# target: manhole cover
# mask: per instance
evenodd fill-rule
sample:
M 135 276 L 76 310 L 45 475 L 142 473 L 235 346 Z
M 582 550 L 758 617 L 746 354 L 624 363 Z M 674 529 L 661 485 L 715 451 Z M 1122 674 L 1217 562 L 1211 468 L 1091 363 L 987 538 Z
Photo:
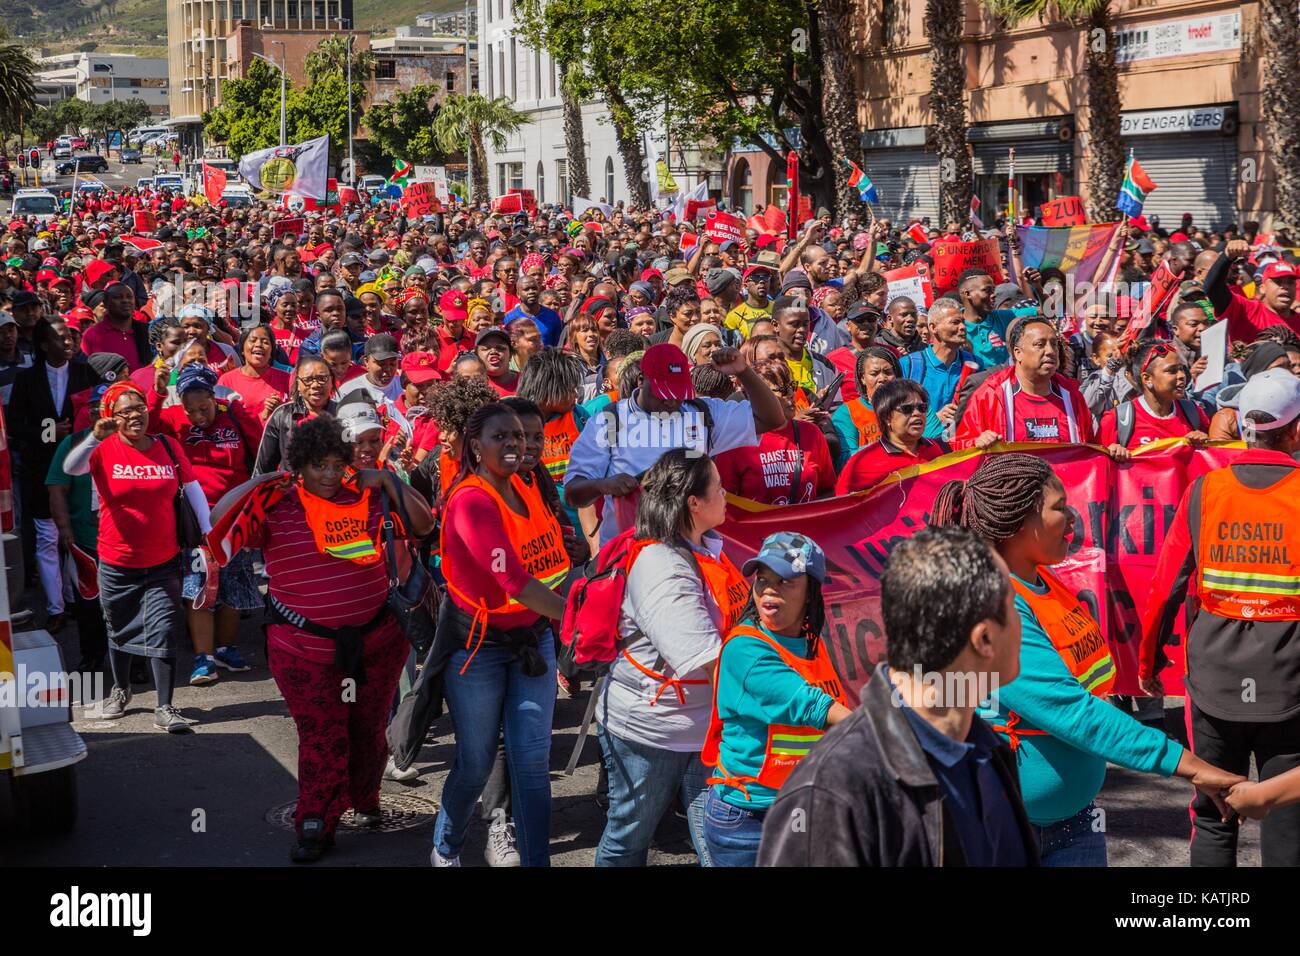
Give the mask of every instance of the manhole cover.
M 381 822 L 378 827 L 370 828 L 359 827 L 353 823 L 354 813 L 350 810 L 341 817 L 339 829 L 354 832 L 391 832 L 415 829 L 431 822 L 439 809 L 435 802 L 411 795 L 380 793 Z M 293 831 L 296 801 L 270 808 L 265 815 L 266 821 L 288 831 Z

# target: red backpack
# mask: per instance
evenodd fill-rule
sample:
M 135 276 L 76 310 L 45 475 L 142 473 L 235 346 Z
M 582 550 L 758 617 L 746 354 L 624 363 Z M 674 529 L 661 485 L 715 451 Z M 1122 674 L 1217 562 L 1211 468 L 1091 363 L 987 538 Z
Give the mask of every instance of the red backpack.
M 561 632 L 563 641 L 576 663 L 581 666 L 596 665 L 597 669 L 609 664 L 618 656 L 620 636 L 618 626 L 628 573 L 637 555 L 647 542 L 637 540 L 634 526 L 622 532 L 603 546 L 594 561 L 588 565 L 587 574 L 573 584 L 567 596 Z

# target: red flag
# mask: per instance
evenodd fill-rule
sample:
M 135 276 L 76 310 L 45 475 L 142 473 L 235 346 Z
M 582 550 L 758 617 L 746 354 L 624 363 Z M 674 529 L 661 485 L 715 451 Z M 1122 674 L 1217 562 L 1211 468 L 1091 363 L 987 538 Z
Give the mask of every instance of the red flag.
M 147 252 L 163 246 L 162 241 L 155 239 L 130 235 L 122 236 L 122 241 L 143 252 Z
M 157 220 L 156 216 L 153 212 L 145 210 L 137 210 L 133 212 L 134 227 L 134 231 L 140 233 L 151 233 L 157 229 Z
M 516 214 L 522 212 L 524 208 L 523 203 L 523 196 L 519 194 L 509 194 L 504 196 L 499 197 L 492 202 L 492 212 L 495 214 Z
M 787 156 L 788 216 L 787 236 L 790 240 L 794 240 L 798 237 L 799 214 L 799 161 L 797 151 L 791 150 Z
M 204 193 L 209 203 L 215 206 L 220 203 L 221 195 L 227 184 L 227 176 L 224 170 L 216 167 L 208 167 L 204 162 L 203 169 Z
M 777 234 L 787 232 L 787 217 L 780 207 L 774 204 L 770 204 L 765 207 L 762 220 L 763 225 L 759 227 L 761 231 Z
M 907 235 L 919 244 L 928 244 L 929 240 L 925 230 L 921 223 L 918 222 L 911 225 L 907 231 Z

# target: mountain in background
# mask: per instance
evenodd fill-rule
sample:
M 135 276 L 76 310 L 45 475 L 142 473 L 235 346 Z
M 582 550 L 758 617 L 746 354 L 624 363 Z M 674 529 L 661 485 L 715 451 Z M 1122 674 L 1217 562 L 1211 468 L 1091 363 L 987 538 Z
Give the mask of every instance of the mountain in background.
M 79 51 L 126 52 L 147 56 L 166 57 L 166 0 L 3 0 L 4 21 L 12 37 L 53 53 Z M 416 15 L 431 12 L 459 12 L 465 8 L 462 0 L 353 0 L 358 29 L 370 29 L 378 35 L 389 34 L 399 25 L 414 25 Z

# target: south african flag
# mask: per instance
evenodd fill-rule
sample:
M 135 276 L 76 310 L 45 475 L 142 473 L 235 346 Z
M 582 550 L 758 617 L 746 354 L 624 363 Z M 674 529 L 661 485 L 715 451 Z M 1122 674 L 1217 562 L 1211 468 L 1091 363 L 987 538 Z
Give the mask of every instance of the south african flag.
M 399 196 L 414 177 L 414 170 L 410 163 L 397 158 L 395 171 L 386 182 L 391 191 L 396 188 Z

